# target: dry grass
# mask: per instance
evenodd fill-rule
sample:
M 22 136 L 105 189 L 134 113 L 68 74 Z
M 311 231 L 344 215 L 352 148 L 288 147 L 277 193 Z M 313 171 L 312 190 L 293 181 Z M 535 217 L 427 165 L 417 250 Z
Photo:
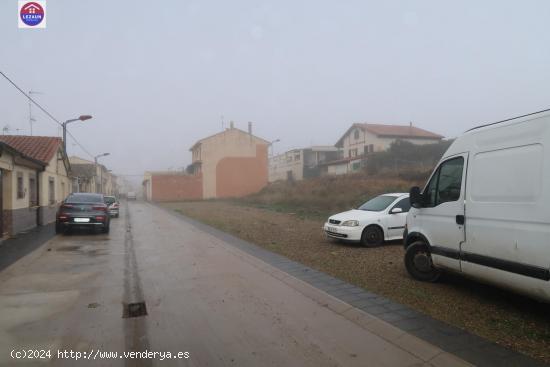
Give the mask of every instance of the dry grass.
M 359 205 L 377 195 L 392 192 L 408 192 L 411 186 L 423 184 L 423 180 L 419 181 L 412 181 L 389 176 L 385 177 L 370 177 L 363 174 L 342 176 L 329 176 L 295 182 L 276 182 L 268 186 L 257 194 L 252 195 L 234 202 L 271 209 L 277 211 L 289 212 L 308 217 L 323 217 L 331 213 L 350 209 Z

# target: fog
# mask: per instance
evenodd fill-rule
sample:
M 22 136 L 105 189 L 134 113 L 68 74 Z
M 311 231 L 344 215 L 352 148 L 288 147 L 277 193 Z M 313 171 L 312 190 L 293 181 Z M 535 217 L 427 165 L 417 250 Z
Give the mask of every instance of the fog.
M 59 0 L 47 0 L 47 29 L 17 29 L 17 0 L 0 1 L 0 69 L 26 91 L 38 91 L 34 98 L 61 121 L 83 114 L 93 114 L 93 120 L 69 125 L 69 129 L 90 154 L 112 153 L 101 161 L 118 174 L 141 175 L 144 170 L 180 169 L 191 162 L 190 148 L 195 141 L 229 126 L 230 119 L 244 131 L 251 120 L 255 134 L 267 140 L 282 139 L 275 146 L 275 152 L 313 144 L 334 144 L 353 122 L 366 122 L 415 125 L 452 138 L 472 126 L 532 112 L 550 107 L 550 34 L 547 23 L 550 13 L 549 1 L 472 1 L 452 2 L 430 1 L 238 1 L 172 1 L 154 2 Z M 0 79 L 0 126 L 9 125 L 13 134 L 29 134 L 28 100 L 4 79 Z M 35 107 L 34 135 L 59 135 L 59 127 Z M 80 147 L 69 141 L 69 154 L 90 158 Z

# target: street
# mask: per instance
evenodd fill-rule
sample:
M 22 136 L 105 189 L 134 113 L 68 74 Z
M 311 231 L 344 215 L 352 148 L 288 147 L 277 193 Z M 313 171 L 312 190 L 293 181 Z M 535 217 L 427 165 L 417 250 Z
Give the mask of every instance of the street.
M 120 218 L 112 220 L 110 235 L 78 232 L 58 236 L 0 273 L 0 365 L 44 365 L 45 360 L 15 359 L 9 356 L 12 350 L 51 350 L 51 366 L 98 365 L 273 366 L 397 366 L 467 364 L 462 361 L 281 271 L 242 251 L 161 208 L 142 202 L 130 202 L 122 207 Z M 171 352 L 172 360 L 161 360 L 160 355 L 151 359 L 122 358 L 122 352 Z M 82 358 L 96 359 L 91 361 L 62 358 L 57 350 L 79 352 Z M 126 305 L 145 301 L 147 315 L 131 318 L 129 313 L 144 310 Z M 97 351 L 119 353 L 117 359 L 100 359 Z M 188 352 L 188 358 L 173 358 L 180 353 Z

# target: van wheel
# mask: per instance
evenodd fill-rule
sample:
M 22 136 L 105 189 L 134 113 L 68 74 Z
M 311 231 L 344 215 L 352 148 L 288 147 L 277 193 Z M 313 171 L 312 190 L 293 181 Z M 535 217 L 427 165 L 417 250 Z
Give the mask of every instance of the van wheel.
M 381 245 L 383 242 L 384 238 L 382 230 L 378 226 L 373 225 L 366 227 L 363 232 L 361 238 L 361 242 L 363 246 L 370 247 L 375 247 Z
M 407 248 L 404 260 L 406 268 L 409 274 L 414 278 L 421 281 L 434 282 L 439 279 L 441 272 L 433 266 L 432 260 L 428 245 L 422 241 L 418 241 L 413 243 Z
M 56 222 L 55 227 L 55 232 L 56 234 L 60 234 L 64 233 L 64 229 L 60 223 L 58 222 Z

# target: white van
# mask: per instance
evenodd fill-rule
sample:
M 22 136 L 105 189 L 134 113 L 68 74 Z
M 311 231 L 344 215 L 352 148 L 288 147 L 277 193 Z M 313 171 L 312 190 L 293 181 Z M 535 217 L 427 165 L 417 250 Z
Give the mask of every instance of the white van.
M 408 271 L 414 278 L 426 281 L 436 281 L 442 269 L 459 273 L 550 302 L 550 110 L 539 112 L 471 129 L 453 142 L 437 166 L 424 189 L 413 187 L 410 193 L 412 207 L 408 214 L 404 240 L 406 249 L 405 264 Z

